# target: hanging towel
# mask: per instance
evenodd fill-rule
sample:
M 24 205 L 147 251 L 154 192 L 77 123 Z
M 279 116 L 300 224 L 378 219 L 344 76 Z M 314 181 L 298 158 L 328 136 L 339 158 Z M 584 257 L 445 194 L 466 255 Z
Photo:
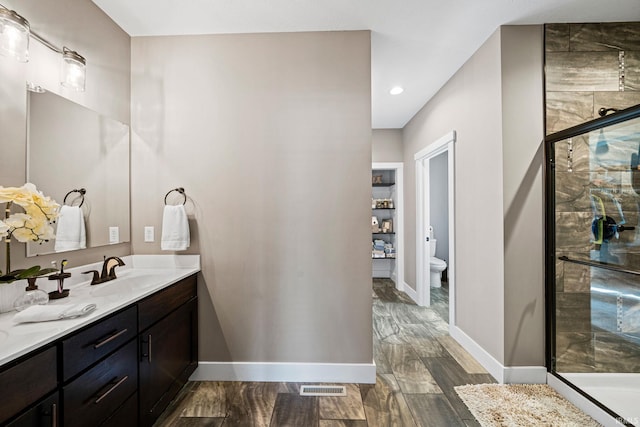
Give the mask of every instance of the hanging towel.
M 96 308 L 96 304 L 87 304 L 81 303 L 79 304 L 49 305 L 33 305 L 18 313 L 14 316 L 13 321 L 15 323 L 40 322 L 64 319 L 73 318 L 86 315 L 94 311 Z
M 81 249 L 86 249 L 86 233 L 83 212 L 79 206 L 71 206 L 63 205 L 60 210 L 59 216 L 57 220 L 57 226 L 54 250 L 58 252 Z
M 190 235 L 187 215 L 183 205 L 164 205 L 161 245 L 161 250 L 174 250 L 172 251 L 186 250 L 190 245 Z

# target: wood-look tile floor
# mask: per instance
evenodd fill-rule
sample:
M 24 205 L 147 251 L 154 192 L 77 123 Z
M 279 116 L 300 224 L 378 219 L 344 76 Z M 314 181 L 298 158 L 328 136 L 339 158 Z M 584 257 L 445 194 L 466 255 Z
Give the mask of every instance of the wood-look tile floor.
M 215 426 L 298 427 L 408 427 L 429 426 L 442 427 L 479 425 L 467 408 L 454 391 L 454 386 L 467 384 L 496 382 L 460 345 L 448 335 L 448 288 L 432 289 L 432 306 L 427 308 L 417 306 L 407 295 L 396 290 L 393 282 L 387 279 L 373 279 L 373 306 L 374 356 L 377 372 L 377 384 L 344 384 L 347 388 L 347 397 L 304 397 L 299 395 L 300 383 L 189 382 L 156 423 L 157 427 Z

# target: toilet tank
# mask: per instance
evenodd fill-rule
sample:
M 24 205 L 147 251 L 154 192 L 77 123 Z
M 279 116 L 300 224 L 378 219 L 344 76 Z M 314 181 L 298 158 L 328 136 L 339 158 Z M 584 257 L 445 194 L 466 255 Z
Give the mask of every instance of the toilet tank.
M 431 240 L 430 238 L 430 256 L 433 257 L 435 256 L 436 250 L 436 246 L 437 240 L 432 238 Z

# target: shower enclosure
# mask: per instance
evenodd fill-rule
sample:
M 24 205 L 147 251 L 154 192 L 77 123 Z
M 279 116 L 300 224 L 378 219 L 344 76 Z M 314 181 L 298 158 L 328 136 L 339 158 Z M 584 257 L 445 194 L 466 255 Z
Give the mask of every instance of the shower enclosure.
M 624 424 L 640 426 L 640 287 L 640 106 L 635 106 L 546 137 L 546 217 L 547 366 L 550 373 L 591 400 Z

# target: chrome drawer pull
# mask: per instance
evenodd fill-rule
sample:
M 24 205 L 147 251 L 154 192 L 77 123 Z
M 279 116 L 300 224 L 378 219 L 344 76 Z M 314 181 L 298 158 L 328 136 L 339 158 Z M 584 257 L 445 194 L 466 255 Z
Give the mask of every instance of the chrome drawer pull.
M 55 404 L 52 404 L 52 424 L 51 422 L 52 427 L 56 427 L 58 426 L 57 417 L 58 417 L 57 412 L 57 404 L 53 403 Z
M 94 402 L 94 404 L 98 404 L 99 403 L 113 391 L 128 379 L 128 376 L 125 376 L 121 379 L 111 387 L 104 393 L 97 398 Z
M 106 344 L 116 339 L 128 331 L 126 328 L 122 330 L 97 343 L 94 345 L 94 349 L 97 349 Z

